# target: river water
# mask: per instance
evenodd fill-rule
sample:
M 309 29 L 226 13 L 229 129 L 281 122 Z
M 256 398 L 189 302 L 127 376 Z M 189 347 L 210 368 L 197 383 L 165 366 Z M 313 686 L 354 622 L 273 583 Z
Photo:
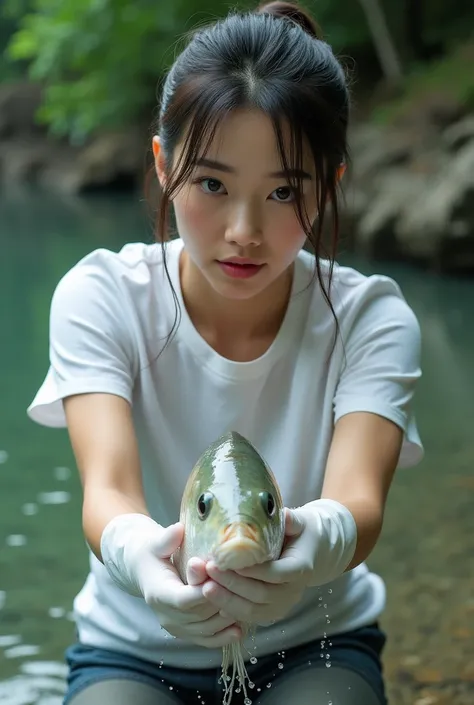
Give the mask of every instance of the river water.
M 51 196 L 18 194 L 0 199 L 0 681 L 0 705 L 60 705 L 63 686 L 63 650 L 75 636 L 70 614 L 72 599 L 86 577 L 87 555 L 81 532 L 79 484 L 66 432 L 38 427 L 27 419 L 25 411 L 48 367 L 48 318 L 51 295 L 58 280 L 79 258 L 96 247 L 118 248 L 127 241 L 151 240 L 151 230 L 137 198 L 128 194 L 84 199 L 58 199 Z M 366 273 L 378 271 L 396 278 L 420 320 L 424 336 L 423 369 L 416 405 L 419 426 L 427 454 L 420 467 L 398 472 L 390 495 L 384 532 L 369 565 L 384 575 L 388 585 L 388 608 L 382 624 L 390 633 L 385 665 L 394 705 L 411 705 L 418 698 L 435 697 L 453 681 L 460 684 L 450 697 L 451 705 L 464 703 L 464 692 L 474 701 L 474 650 L 473 646 L 474 602 L 474 477 L 474 280 L 445 278 L 405 266 L 345 258 Z

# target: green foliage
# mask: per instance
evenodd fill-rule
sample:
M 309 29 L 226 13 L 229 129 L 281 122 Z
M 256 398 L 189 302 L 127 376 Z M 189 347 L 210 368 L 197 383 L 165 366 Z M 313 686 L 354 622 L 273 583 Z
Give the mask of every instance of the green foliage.
M 48 124 L 53 134 L 69 136 L 72 141 L 81 142 L 93 131 L 127 124 L 146 111 L 151 112 L 156 99 L 156 86 L 164 71 L 172 63 L 180 37 L 198 26 L 221 17 L 237 6 L 217 0 L 175 0 L 166 3 L 152 0 L 22 0 L 7 0 L 9 13 L 19 18 L 19 25 L 8 46 L 8 56 L 13 61 L 28 62 L 30 79 L 43 83 L 46 97 L 38 115 L 39 121 Z M 325 26 L 325 18 L 334 13 L 332 0 L 318 0 L 317 13 L 331 42 L 340 47 L 349 40 L 362 41 L 367 38 L 363 17 L 356 3 L 349 3 L 350 11 L 347 19 L 352 28 L 350 33 L 343 24 L 333 24 L 332 31 Z M 238 10 L 253 7 L 257 3 L 243 0 L 238 3 Z M 307 2 L 312 10 L 315 3 Z
M 52 132 L 80 143 L 92 132 L 127 125 L 142 116 L 151 116 L 156 100 L 156 87 L 163 73 L 172 62 L 181 43 L 179 38 L 196 27 L 225 15 L 229 10 L 253 8 L 259 0 L 237 0 L 233 3 L 215 0 L 89 0 L 3 0 L 0 16 L 0 56 L 3 48 L 8 45 L 5 55 L 13 66 L 26 67 L 29 77 L 44 86 L 44 101 L 37 118 L 49 126 Z M 302 0 L 321 24 L 325 36 L 338 54 L 347 55 L 360 50 L 376 60 L 367 22 L 358 0 Z M 428 38 L 438 40 L 459 22 L 460 13 L 447 0 L 430 0 L 426 31 Z M 403 46 L 404 23 L 409 6 L 399 0 L 381 0 L 399 46 Z M 472 0 L 457 0 L 469 7 Z M 0 63 L 0 82 L 4 64 Z
M 444 96 L 448 99 L 452 99 L 474 110 L 474 73 L 470 68 L 474 63 L 474 36 L 472 40 L 458 46 L 446 56 L 427 65 L 422 64 L 413 69 L 405 81 L 399 97 L 380 106 L 374 110 L 373 119 L 380 124 L 388 124 L 430 101 L 431 96 Z

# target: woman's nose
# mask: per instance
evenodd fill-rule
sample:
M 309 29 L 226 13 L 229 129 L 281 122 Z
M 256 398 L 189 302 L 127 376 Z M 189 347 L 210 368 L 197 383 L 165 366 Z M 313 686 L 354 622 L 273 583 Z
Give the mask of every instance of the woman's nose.
M 256 206 L 246 205 L 233 209 L 226 230 L 226 240 L 230 243 L 232 242 L 242 247 L 249 246 L 256 246 L 262 243 L 262 220 L 260 212 Z

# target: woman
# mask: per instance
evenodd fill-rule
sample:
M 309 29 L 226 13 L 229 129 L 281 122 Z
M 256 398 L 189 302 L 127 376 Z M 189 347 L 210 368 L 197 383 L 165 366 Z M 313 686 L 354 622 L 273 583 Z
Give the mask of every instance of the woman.
M 380 658 L 385 636 L 376 622 L 385 604 L 384 582 L 364 565 L 381 532 L 385 502 L 396 466 L 412 466 L 423 456 L 411 407 L 415 384 L 420 375 L 420 331 L 415 317 L 394 281 L 382 276 L 367 276 L 334 263 L 338 234 L 338 190 L 347 160 L 348 91 L 342 68 L 309 16 L 296 6 L 277 2 L 198 31 L 170 70 L 163 91 L 159 121 L 152 144 L 162 199 L 156 245 L 128 244 L 118 253 L 100 249 L 83 258 L 60 282 L 51 301 L 50 370 L 28 412 L 35 421 L 52 426 L 67 425 L 83 485 L 83 526 L 91 557 L 90 574 L 75 601 L 78 641 L 67 652 L 70 674 L 66 702 L 74 705 L 204 703 L 222 702 L 221 647 L 240 637 L 239 620 L 267 624 L 258 629 L 248 671 L 255 686 L 253 701 L 265 703 L 375 705 L 386 702 Z M 201 452 L 226 430 L 237 430 L 253 443 L 273 468 L 285 502 L 288 545 L 279 561 L 234 573 L 219 573 L 212 565 L 192 558 L 185 586 L 168 560 L 183 538 L 183 526 L 175 523 L 186 478 Z M 327 203 L 332 210 L 329 254 L 322 247 Z M 172 205 L 179 238 L 168 241 L 168 219 Z

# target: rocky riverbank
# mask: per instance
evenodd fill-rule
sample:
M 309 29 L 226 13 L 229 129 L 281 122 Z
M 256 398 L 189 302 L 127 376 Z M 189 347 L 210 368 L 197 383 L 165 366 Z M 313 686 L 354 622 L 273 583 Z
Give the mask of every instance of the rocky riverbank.
M 441 271 L 474 270 L 474 115 L 455 102 L 441 95 L 389 128 L 367 123 L 356 124 L 351 131 L 352 163 L 346 181 L 343 221 L 347 247 L 376 257 L 417 261 Z M 141 188 L 144 180 L 148 134 L 146 126 L 98 136 L 82 146 L 73 146 L 64 141 L 54 140 L 35 124 L 34 114 L 42 99 L 38 87 L 24 83 L 0 86 L 0 189 L 33 187 L 66 194 L 81 194 L 96 190 Z

